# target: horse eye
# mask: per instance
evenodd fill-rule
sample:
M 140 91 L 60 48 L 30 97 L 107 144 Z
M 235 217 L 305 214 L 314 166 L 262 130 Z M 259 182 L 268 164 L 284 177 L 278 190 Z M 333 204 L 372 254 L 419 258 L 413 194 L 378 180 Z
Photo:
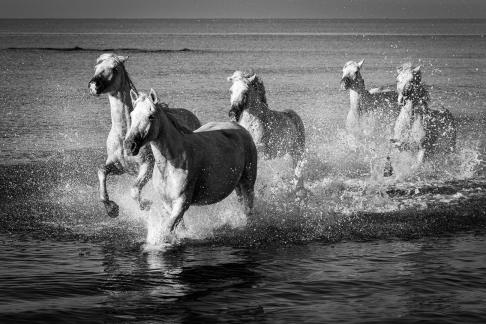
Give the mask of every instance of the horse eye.
M 153 115 L 149 115 L 148 119 L 151 120 L 155 119 L 154 118 L 154 116 Z

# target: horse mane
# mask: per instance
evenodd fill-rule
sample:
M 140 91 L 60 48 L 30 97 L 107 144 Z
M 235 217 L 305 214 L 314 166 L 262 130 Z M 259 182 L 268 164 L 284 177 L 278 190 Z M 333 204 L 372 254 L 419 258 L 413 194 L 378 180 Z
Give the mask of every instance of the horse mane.
M 136 88 L 127 71 L 123 62 L 120 62 L 119 64 L 122 68 L 122 69 L 124 76 L 125 79 L 128 84 L 129 88 L 133 90 L 138 94 L 138 90 Z
M 258 75 L 254 74 L 250 75 L 250 76 L 254 75 L 254 78 L 251 84 L 255 89 L 261 102 L 262 102 L 266 105 L 268 105 L 266 97 L 266 91 L 263 82 L 259 77 Z
M 406 62 L 401 65 L 397 70 L 399 74 L 409 70 L 412 73 L 413 77 L 412 83 L 414 90 L 413 100 L 414 100 L 425 105 L 425 108 L 427 108 L 430 101 L 430 95 L 428 90 L 428 86 L 423 83 L 422 84 L 421 71 L 418 73 L 413 73 L 413 66 L 411 62 Z
M 164 112 L 168 119 L 171 123 L 176 129 L 176 130 L 182 134 L 189 134 L 193 133 L 193 131 L 187 127 L 181 124 L 177 119 L 175 113 L 175 111 L 170 108 L 169 108 L 168 104 L 160 102 L 156 104 L 157 108 L 162 110 Z

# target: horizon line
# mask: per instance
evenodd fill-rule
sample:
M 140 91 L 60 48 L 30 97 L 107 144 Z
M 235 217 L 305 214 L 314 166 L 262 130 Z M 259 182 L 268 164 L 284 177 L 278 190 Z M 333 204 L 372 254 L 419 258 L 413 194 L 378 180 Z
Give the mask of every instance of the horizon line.
M 389 18 L 378 17 L 356 18 L 351 17 L 335 18 L 307 18 L 283 17 L 253 18 L 249 17 L 231 18 L 196 18 L 198 17 L 190 18 L 187 17 L 183 18 L 160 18 L 138 17 L 106 17 L 104 18 L 94 17 L 22 17 L 0 17 L 1 20 L 395 20 L 410 21 L 433 20 L 486 20 L 486 18 L 460 18 L 456 17 L 444 18 L 432 17 L 410 18 L 387 17 Z

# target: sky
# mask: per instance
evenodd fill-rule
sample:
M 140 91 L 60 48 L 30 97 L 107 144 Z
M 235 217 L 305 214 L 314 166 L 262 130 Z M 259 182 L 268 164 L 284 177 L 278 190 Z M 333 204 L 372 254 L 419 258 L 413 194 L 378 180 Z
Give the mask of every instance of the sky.
M 424 18 L 486 18 L 486 0 L 138 0 L 0 0 L 0 18 L 399 18 L 403 19 Z

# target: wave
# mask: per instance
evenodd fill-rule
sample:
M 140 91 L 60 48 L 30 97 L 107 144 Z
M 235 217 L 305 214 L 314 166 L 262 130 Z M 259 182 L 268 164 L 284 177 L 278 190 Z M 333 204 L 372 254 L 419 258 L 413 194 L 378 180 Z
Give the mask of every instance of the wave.
M 175 37 L 179 36 L 184 37 L 190 36 L 197 37 L 226 36 L 277 36 L 292 37 L 296 36 L 301 37 L 371 37 L 423 37 L 427 38 L 432 37 L 461 37 L 484 38 L 486 34 L 482 33 L 443 33 L 439 32 L 435 33 L 417 33 L 395 32 L 310 32 L 192 32 L 180 33 L 176 32 L 172 33 L 154 32 L 0 32 L 0 36 L 20 36 L 43 35 L 122 35 L 140 35 L 163 36 Z
M 84 52 L 82 51 L 91 52 L 121 52 L 148 53 L 163 53 L 186 52 L 204 52 L 201 50 L 195 50 L 187 48 L 177 49 L 179 50 L 165 49 L 155 49 L 133 48 L 85 48 L 77 46 L 72 47 L 8 47 L 7 50 L 24 51 L 30 51 L 34 50 L 45 51 L 73 52 Z

